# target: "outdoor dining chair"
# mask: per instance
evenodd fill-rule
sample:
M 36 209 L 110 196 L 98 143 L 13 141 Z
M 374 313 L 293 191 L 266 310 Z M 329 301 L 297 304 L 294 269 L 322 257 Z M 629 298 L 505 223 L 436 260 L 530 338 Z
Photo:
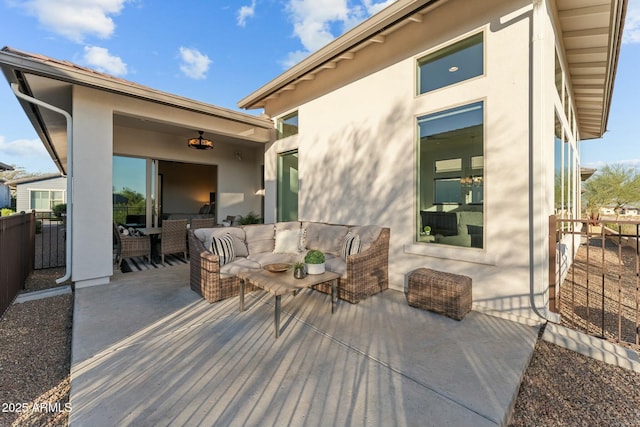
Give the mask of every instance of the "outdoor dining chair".
M 216 218 L 193 218 L 191 221 L 190 229 L 195 230 L 201 228 L 212 228 L 216 226 L 215 219 Z
M 116 224 L 113 222 L 113 231 L 117 241 L 117 260 L 118 268 L 120 268 L 123 259 L 139 256 L 146 256 L 150 263 L 151 261 L 151 247 L 150 236 L 131 236 L 122 234 Z
M 187 236 L 186 232 L 187 228 L 187 219 L 181 220 L 166 220 L 162 221 L 162 231 L 160 235 L 160 247 L 161 261 L 164 265 L 165 256 L 166 254 L 182 253 L 186 262 L 187 258 L 187 244 L 186 240 Z

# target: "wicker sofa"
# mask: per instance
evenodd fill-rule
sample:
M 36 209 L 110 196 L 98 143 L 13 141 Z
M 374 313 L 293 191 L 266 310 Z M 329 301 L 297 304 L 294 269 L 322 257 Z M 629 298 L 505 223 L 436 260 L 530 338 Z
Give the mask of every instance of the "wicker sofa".
M 293 221 L 284 223 L 249 225 L 236 227 L 206 228 L 195 230 L 189 230 L 190 274 L 191 288 L 210 302 L 213 302 L 238 295 L 240 282 L 236 275 L 242 271 L 262 268 L 265 264 L 278 263 L 292 263 L 302 260 L 307 250 L 318 249 L 325 253 L 327 270 L 341 274 L 338 285 L 338 297 L 354 304 L 367 297 L 388 288 L 388 258 L 390 229 L 372 225 L 362 226 L 352 226 Z M 220 257 L 209 250 L 213 237 L 219 238 L 228 234 L 232 237 L 236 259 L 221 266 Z M 361 244 L 359 252 L 345 257 L 339 252 L 348 232 L 360 239 Z M 285 236 L 291 237 L 297 231 L 299 236 L 297 248 L 287 247 Z M 321 292 L 330 293 L 331 288 L 329 282 L 315 286 Z M 255 289 L 247 286 L 247 292 Z

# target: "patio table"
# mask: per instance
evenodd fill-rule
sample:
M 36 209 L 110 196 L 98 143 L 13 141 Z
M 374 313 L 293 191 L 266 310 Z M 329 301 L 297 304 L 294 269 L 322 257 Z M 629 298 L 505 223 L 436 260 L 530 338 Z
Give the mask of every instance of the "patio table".
M 332 315 L 335 311 L 335 307 L 337 298 L 337 282 L 340 275 L 334 272 L 326 271 L 324 273 L 315 275 L 308 275 L 304 278 L 297 280 L 289 270 L 282 272 L 273 272 L 263 269 L 239 273 L 240 285 L 239 296 L 240 312 L 244 312 L 244 292 L 245 284 L 249 283 L 274 295 L 275 297 L 275 311 L 274 315 L 275 333 L 277 339 L 280 335 L 281 296 L 287 293 L 292 293 L 296 294 L 301 290 L 325 282 L 331 282 L 331 293 Z
M 160 257 L 159 252 L 157 247 L 160 234 L 162 233 L 162 227 L 141 227 L 136 229 L 145 235 L 149 235 L 151 240 L 151 248 L 152 258 L 153 262 L 159 262 Z

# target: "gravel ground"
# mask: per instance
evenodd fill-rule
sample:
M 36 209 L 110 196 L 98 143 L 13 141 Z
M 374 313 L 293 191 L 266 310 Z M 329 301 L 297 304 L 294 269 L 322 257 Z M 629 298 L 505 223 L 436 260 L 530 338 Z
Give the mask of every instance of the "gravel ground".
M 11 306 L 0 320 L 0 334 L 3 338 L 0 356 L 0 403 L 4 406 L 0 416 L 0 426 L 68 426 L 68 414 L 65 407 L 69 398 L 70 351 L 73 297 L 65 295 Z M 537 344 L 530 364 L 524 375 L 510 425 L 512 427 L 549 426 L 639 426 L 640 420 L 640 374 L 612 366 L 540 340 Z M 64 269 L 34 271 L 27 283 L 28 290 L 55 287 L 55 279 L 63 275 Z M 27 408 L 19 413 L 15 411 L 15 403 Z M 53 404 L 50 408 L 43 407 L 43 404 Z
M 65 295 L 11 305 L 0 319 L 0 336 L 2 340 L 0 355 L 0 426 L 66 426 L 68 422 L 68 413 L 65 406 L 69 400 L 69 380 L 73 295 Z M 35 271 L 29 278 L 26 285 L 28 291 L 56 287 L 55 279 L 65 274 L 63 269 Z

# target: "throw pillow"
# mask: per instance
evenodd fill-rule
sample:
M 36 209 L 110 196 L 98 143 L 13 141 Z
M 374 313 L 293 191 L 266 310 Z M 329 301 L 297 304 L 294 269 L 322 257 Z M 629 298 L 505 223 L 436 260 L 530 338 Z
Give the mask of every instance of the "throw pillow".
M 360 253 L 361 244 L 361 240 L 359 235 L 351 232 L 348 232 L 344 239 L 341 252 L 342 257 L 346 260 L 349 255 L 354 255 Z
M 220 266 L 222 266 L 233 261 L 235 258 L 235 254 L 233 246 L 233 240 L 231 235 L 228 233 L 220 237 L 212 237 L 211 247 L 210 251 L 215 254 L 219 256 L 220 262 Z
M 275 240 L 275 244 L 274 253 L 285 253 L 294 254 L 299 253 L 300 235 L 300 230 L 280 230 L 276 231 Z

